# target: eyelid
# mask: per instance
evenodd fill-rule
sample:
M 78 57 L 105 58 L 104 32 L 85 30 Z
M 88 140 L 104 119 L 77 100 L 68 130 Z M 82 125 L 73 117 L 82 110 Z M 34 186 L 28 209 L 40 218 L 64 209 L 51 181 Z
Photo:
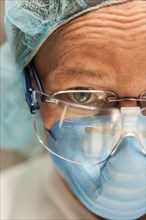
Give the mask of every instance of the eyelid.
M 85 92 L 86 94 L 86 92 L 93 93 L 100 92 L 112 94 L 114 97 L 118 97 L 116 93 L 112 91 L 107 90 L 103 90 L 99 89 L 101 90 L 96 90 L 92 89 L 92 90 L 87 88 L 81 89 L 77 89 L 78 87 L 77 88 L 67 89 L 67 90 L 55 92 L 52 96 L 52 97 L 58 94 L 60 94 L 65 93 L 63 94 L 68 93 L 78 92 L 77 93 L 81 92 Z

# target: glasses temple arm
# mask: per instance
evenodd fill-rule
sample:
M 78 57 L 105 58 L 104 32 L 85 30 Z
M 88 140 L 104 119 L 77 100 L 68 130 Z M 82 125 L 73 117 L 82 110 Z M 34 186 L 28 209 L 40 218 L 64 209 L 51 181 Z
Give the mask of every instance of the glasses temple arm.
M 39 108 L 39 103 L 35 100 L 34 99 L 34 91 L 33 93 L 34 89 L 32 83 L 32 77 L 34 77 L 34 79 L 38 88 L 38 91 L 39 89 L 40 93 L 43 93 L 43 90 L 41 82 L 34 66 L 33 63 L 30 63 L 27 67 L 26 66 L 24 70 L 25 84 L 25 95 L 26 101 L 30 110 L 31 113 L 34 114 L 36 113 L 36 109 L 37 111 L 40 107 Z M 43 101 L 44 101 L 44 97 L 42 94 L 41 99 Z
M 30 72 L 33 76 L 37 86 L 40 93 L 44 93 L 43 87 L 40 79 L 39 74 L 38 74 L 33 62 L 31 62 L 29 66 L 29 68 Z

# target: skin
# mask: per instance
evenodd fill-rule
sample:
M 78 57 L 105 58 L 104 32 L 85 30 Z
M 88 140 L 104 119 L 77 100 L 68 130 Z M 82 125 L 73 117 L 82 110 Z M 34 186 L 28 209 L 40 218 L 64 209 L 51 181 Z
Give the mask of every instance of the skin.
M 46 93 L 51 94 L 58 91 L 78 87 L 84 87 L 96 90 L 101 89 L 114 91 L 119 97 L 138 97 L 146 88 L 146 68 L 145 64 L 146 56 L 146 27 L 145 29 L 146 21 L 146 5 L 145 1 L 128 1 L 128 2 L 116 5 L 108 6 L 85 14 L 63 26 L 53 33 L 42 46 L 36 55 L 34 60 L 38 73 L 39 73 Z M 45 105 L 42 108 L 42 114 L 45 126 L 50 128 L 54 122 L 60 119 L 60 112 L 56 106 L 52 105 Z M 123 106 L 136 106 L 136 103 L 131 103 L 123 103 Z

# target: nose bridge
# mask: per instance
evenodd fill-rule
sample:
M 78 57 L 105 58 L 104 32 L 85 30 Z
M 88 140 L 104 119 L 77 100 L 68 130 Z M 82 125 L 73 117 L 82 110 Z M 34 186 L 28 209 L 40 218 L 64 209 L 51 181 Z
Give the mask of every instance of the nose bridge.
M 126 100 L 122 100 L 120 105 L 122 106 L 120 107 L 136 107 L 138 104 L 136 100 L 132 99 L 124 99 Z

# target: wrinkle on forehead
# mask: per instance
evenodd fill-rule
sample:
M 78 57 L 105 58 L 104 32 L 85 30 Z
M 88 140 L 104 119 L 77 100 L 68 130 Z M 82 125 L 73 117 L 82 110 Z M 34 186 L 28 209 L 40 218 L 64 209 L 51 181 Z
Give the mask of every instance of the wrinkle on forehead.
M 145 29 L 146 21 L 146 11 L 145 2 L 143 1 L 131 1 L 123 4 L 116 5 L 112 6 L 108 6 L 88 13 L 76 19 L 64 26 L 59 29 L 57 34 L 65 40 L 77 38 L 81 38 L 82 40 L 83 35 L 85 39 L 90 37 L 95 39 L 100 38 L 113 38 L 114 36 L 122 40 L 126 39 L 129 40 L 144 40 Z M 121 39 L 123 37 L 124 39 Z
M 44 44 L 36 57 L 36 61 L 39 72 L 44 73 L 44 79 L 53 77 L 54 73 L 63 67 L 65 71 L 67 68 L 77 67 L 80 68 L 81 66 L 86 70 L 88 69 L 95 72 L 96 68 L 102 69 L 104 66 L 104 72 L 106 72 L 106 76 L 112 76 L 111 78 L 112 82 L 111 86 L 116 85 L 124 80 L 127 82 L 135 81 L 138 85 L 137 94 L 139 94 L 140 88 L 142 83 L 141 79 L 144 79 L 144 64 L 143 60 L 145 60 L 146 32 L 145 24 L 146 22 L 146 9 L 144 1 L 128 1 L 131 3 L 125 3 L 117 5 L 108 6 L 101 9 L 95 10 L 75 19 L 57 30 L 50 36 Z M 64 79 L 67 74 L 62 70 L 62 74 L 58 73 L 58 81 L 60 76 L 61 83 L 64 76 Z M 107 82 L 109 85 L 109 77 L 108 78 Z M 92 80 L 93 84 L 96 80 Z M 132 85 L 133 89 L 135 84 Z M 113 82 L 115 78 L 116 82 Z
M 66 24 L 55 31 L 46 41 L 42 46 L 43 49 L 47 51 L 51 49 L 56 49 L 59 45 L 62 51 L 62 45 L 65 45 L 65 42 L 69 41 L 72 42 L 68 45 L 71 47 L 77 44 L 76 40 L 79 40 L 81 44 L 84 43 L 86 44 L 86 40 L 96 40 L 96 42 L 99 46 L 110 42 L 112 47 L 112 42 L 116 47 L 116 45 L 125 48 L 130 47 L 128 48 L 135 47 L 145 44 L 146 36 L 146 2 L 141 0 L 129 0 L 128 2 L 116 5 L 107 6 L 99 9 L 94 10 L 79 17 Z

